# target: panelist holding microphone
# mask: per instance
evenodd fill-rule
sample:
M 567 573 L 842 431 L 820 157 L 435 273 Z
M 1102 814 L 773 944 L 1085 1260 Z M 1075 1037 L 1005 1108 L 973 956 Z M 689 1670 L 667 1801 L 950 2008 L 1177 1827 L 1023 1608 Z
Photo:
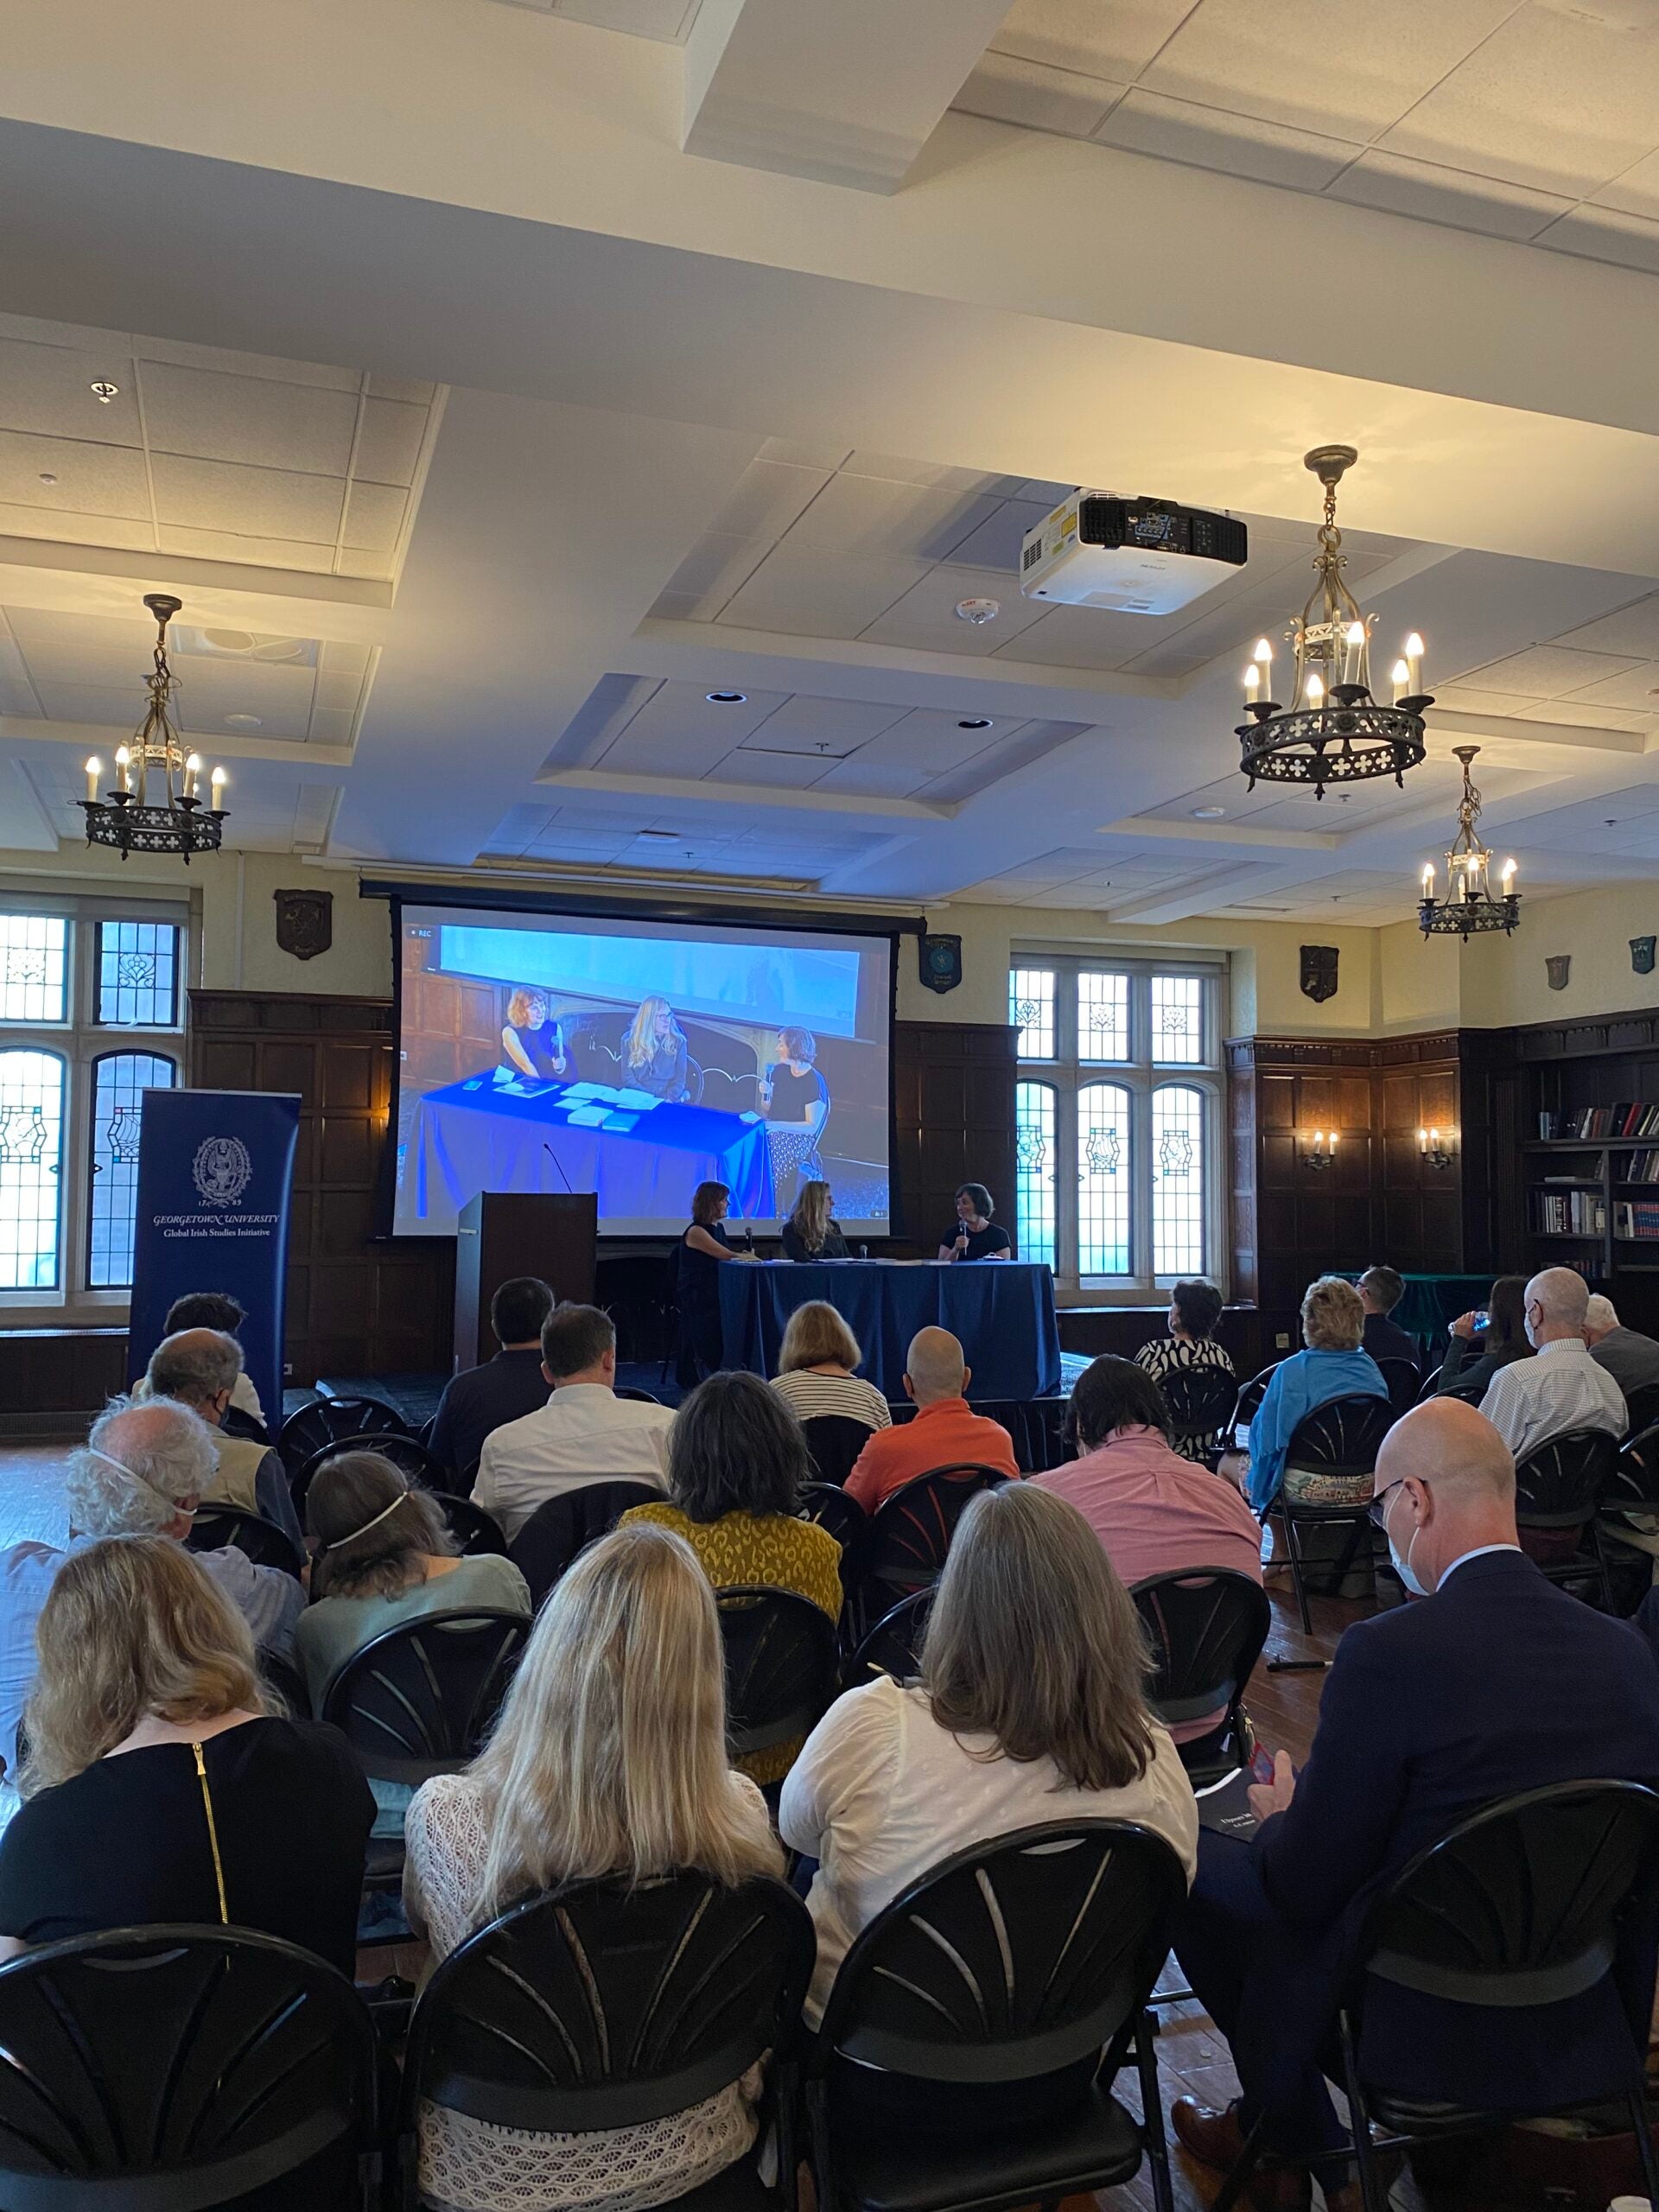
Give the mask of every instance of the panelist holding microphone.
M 562 1025 L 550 1018 L 547 996 L 534 988 L 516 988 L 509 998 L 501 1042 L 504 1058 L 521 1074 L 541 1081 L 564 1076 L 568 1064 Z
M 829 1087 L 815 1064 L 817 1046 L 811 1031 L 791 1025 L 780 1030 L 777 1040 L 778 1058 L 765 1067 L 759 1087 L 759 1108 L 768 1126 L 768 1139 L 779 1211 L 792 1202 L 798 1178 L 802 1173 L 820 1179 L 823 1172 L 818 1145 L 831 1108 Z
M 1011 1241 L 1006 1230 L 993 1223 L 994 1202 L 988 1190 L 979 1183 L 965 1183 L 956 1192 L 957 1230 L 940 1242 L 938 1256 L 941 1262 L 989 1260 L 1007 1262 L 1012 1256 Z

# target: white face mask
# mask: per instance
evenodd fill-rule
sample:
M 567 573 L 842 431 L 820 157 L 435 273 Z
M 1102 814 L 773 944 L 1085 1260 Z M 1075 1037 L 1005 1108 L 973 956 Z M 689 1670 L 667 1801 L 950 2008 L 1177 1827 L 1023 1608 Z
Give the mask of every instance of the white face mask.
M 1433 1593 L 1422 1583 L 1412 1567 L 1411 1557 L 1416 1539 L 1421 1531 L 1415 1528 L 1403 1559 L 1396 1546 L 1391 1532 L 1391 1512 L 1384 1512 L 1384 1528 L 1392 1561 L 1404 1587 L 1413 1595 L 1425 1597 Z

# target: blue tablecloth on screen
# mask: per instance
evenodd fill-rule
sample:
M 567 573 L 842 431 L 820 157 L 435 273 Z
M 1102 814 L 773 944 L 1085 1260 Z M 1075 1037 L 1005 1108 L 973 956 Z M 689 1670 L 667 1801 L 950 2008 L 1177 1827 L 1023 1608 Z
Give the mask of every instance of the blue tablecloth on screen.
M 564 1084 L 527 1096 L 490 1087 L 467 1088 L 471 1078 L 423 1096 L 416 1106 L 406 1173 L 413 1180 L 414 1211 L 439 1233 L 453 1228 L 459 1211 L 479 1192 L 574 1190 L 597 1193 L 600 1220 L 685 1221 L 696 1184 L 715 1179 L 729 1186 L 734 1218 L 768 1220 L 775 1211 L 771 1158 L 764 1125 L 707 1108 L 664 1103 L 639 1116 L 629 1131 L 570 1124 Z
M 719 1268 L 724 1363 L 764 1375 L 773 1375 L 787 1318 L 798 1306 L 819 1299 L 834 1306 L 853 1329 L 864 1354 L 861 1372 L 890 1399 L 901 1399 L 907 1344 L 918 1329 L 932 1324 L 948 1328 L 963 1341 L 972 1375 L 969 1394 L 972 1399 L 1020 1400 L 1058 1391 L 1062 1382 L 1052 1272 L 1047 1266 L 1014 1262 L 921 1263 L 855 1262 L 731 1263 Z

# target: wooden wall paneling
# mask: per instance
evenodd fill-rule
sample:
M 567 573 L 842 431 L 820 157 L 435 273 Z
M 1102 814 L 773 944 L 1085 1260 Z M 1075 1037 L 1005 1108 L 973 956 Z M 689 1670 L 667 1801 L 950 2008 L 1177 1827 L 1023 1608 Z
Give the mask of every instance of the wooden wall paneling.
M 1005 1025 L 897 1023 L 894 1029 L 895 1153 L 893 1178 L 900 1243 L 923 1257 L 937 1249 L 937 1239 L 954 1215 L 954 1192 L 963 1180 L 979 1180 L 991 1190 L 1001 1220 L 1011 1226 L 1014 1219 L 1015 1139 L 1014 1107 L 1016 1033 Z

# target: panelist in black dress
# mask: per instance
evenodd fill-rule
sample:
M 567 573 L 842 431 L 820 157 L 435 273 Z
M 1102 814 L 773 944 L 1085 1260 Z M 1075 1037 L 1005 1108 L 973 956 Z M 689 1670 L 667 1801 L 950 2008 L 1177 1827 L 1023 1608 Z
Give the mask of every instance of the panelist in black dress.
M 690 1224 L 682 1233 L 677 1255 L 676 1293 L 680 1319 L 677 1379 L 683 1389 L 695 1386 L 702 1373 L 720 1369 L 722 1355 L 722 1334 L 718 1273 L 721 1263 L 747 1257 L 731 1248 L 724 1226 L 731 1194 L 727 1185 L 713 1180 L 700 1183 L 693 1195 Z
M 978 1183 L 968 1183 L 959 1187 L 956 1194 L 957 1226 L 941 1239 L 938 1257 L 942 1262 L 979 1261 L 1008 1261 L 1012 1256 L 1012 1245 L 1007 1232 L 991 1220 L 995 1204 L 987 1187 Z
M 547 996 L 534 988 L 516 988 L 509 999 L 501 1042 L 504 1057 L 519 1073 L 543 1081 L 563 1077 L 568 1065 L 562 1026 L 550 1017 Z

